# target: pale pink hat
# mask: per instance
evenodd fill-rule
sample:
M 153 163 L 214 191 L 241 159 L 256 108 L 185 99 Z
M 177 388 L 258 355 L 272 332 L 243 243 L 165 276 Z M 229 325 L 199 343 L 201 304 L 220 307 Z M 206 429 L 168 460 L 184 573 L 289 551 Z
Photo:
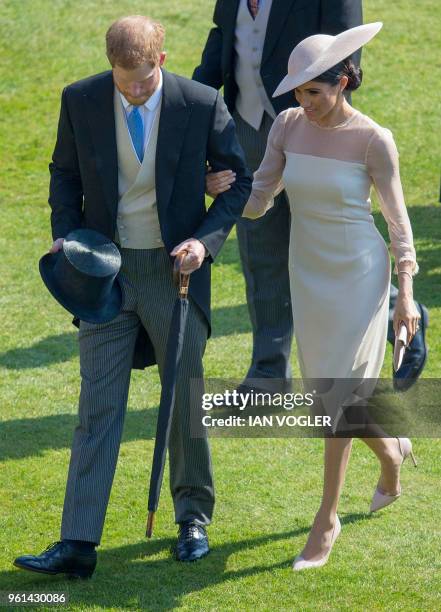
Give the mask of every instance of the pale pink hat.
M 354 27 L 335 36 L 322 34 L 310 36 L 299 43 L 291 53 L 288 63 L 288 74 L 280 83 L 273 95 L 273 98 L 288 92 L 320 75 L 345 59 L 372 39 L 382 27 L 382 22 L 377 22 Z

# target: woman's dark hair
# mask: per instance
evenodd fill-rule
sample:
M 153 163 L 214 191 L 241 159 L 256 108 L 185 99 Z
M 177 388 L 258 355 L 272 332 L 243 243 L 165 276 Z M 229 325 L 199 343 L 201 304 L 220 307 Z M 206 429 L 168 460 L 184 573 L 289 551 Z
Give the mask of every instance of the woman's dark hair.
M 348 91 L 354 91 L 361 86 L 363 73 L 361 68 L 356 66 L 351 59 L 345 59 L 312 80 L 322 82 L 328 83 L 332 85 L 337 85 L 342 76 L 348 76 L 348 83 L 346 89 Z

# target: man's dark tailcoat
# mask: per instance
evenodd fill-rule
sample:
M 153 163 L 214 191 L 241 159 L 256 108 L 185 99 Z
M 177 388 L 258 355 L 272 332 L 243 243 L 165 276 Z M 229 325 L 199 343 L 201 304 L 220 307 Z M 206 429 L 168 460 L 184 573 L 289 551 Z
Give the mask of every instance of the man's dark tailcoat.
M 210 254 L 199 270 L 191 274 L 190 295 L 204 314 L 210 327 L 210 266 L 223 244 L 236 220 L 241 214 L 251 189 L 251 176 L 246 167 L 242 150 L 236 139 L 234 124 L 219 93 L 213 89 L 163 70 L 163 91 L 156 156 L 156 182 L 157 208 L 163 242 L 168 252 L 185 239 L 193 237 L 202 241 Z M 52 209 L 51 219 L 53 239 L 63 238 L 72 230 L 82 227 L 96 230 L 114 240 L 118 205 L 118 175 L 114 109 L 114 86 L 112 72 L 108 71 L 75 83 L 63 90 L 57 140 L 50 169 L 51 175 L 49 203 Z M 207 211 L 205 205 L 205 175 L 207 162 L 217 170 L 232 168 L 236 173 L 236 181 L 230 190 L 218 196 Z M 141 326 L 134 357 L 134 367 L 141 368 L 155 363 L 153 348 L 145 331 Z

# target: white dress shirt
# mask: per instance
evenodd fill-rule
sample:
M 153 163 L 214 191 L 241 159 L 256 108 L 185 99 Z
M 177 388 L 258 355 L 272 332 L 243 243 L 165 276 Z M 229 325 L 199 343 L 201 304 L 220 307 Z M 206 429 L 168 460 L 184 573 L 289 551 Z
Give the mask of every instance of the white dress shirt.
M 151 97 L 142 105 L 138 107 L 142 118 L 144 131 L 144 152 L 148 144 L 154 119 L 162 101 L 163 80 L 162 71 L 160 71 L 160 77 L 158 85 Z M 133 109 L 133 105 L 129 103 L 122 93 L 119 92 L 127 118 Z

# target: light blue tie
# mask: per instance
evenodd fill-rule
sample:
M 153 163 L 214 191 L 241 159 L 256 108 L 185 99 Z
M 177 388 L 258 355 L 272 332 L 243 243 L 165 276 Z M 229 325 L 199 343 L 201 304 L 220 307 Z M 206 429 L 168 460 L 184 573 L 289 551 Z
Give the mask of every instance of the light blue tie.
M 127 118 L 127 122 L 134 147 L 140 162 L 142 163 L 143 159 L 144 149 L 144 138 L 143 121 L 138 107 L 134 105 L 133 109 Z

